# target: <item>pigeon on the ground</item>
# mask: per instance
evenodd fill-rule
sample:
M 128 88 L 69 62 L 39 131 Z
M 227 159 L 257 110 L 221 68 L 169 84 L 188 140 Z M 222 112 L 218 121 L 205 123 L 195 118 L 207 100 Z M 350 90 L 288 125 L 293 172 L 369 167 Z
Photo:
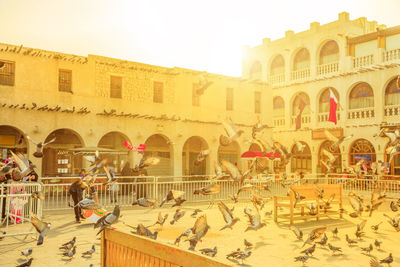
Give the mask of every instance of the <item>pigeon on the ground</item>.
M 311 231 L 307 240 L 304 242 L 302 247 L 304 247 L 306 243 L 307 244 L 311 244 L 310 245 L 317 239 L 326 231 L 327 227 L 319 227 L 321 228 L 317 228 Z
M 242 251 L 239 249 L 231 253 L 226 256 L 227 259 L 231 259 L 232 258 L 236 260 L 242 260 L 242 265 L 244 260 L 244 259 L 248 258 L 252 253 L 251 251 Z
M 316 246 L 316 244 L 314 244 L 314 245 L 300 252 L 303 253 L 304 253 L 308 255 L 312 255 L 314 253 Z
M 139 235 L 144 236 L 151 238 L 155 240 L 157 239 L 158 232 L 156 231 L 153 233 L 147 228 L 142 224 L 141 223 L 137 225 L 136 232 L 133 231 L 131 232 Z
M 95 235 L 97 235 L 102 232 L 105 228 L 110 226 L 117 221 L 120 215 L 120 208 L 118 204 L 116 205 L 115 206 L 113 212 L 106 215 L 102 217 L 95 223 L 94 228 L 100 227 L 100 229 L 98 233 Z
M 72 244 L 71 248 L 75 243 L 76 241 L 76 237 L 73 237 L 72 240 L 69 241 L 61 245 L 61 247 L 67 246 L 71 244 Z
M 78 206 L 83 209 L 88 210 L 94 210 L 102 208 L 102 206 L 95 201 L 95 200 L 87 198 L 85 198 L 76 204 L 75 206 Z
M 22 265 L 18 265 L 15 267 L 27 267 L 31 266 L 31 265 L 33 258 L 30 258 L 27 262 L 20 264 Z
M 221 189 L 221 184 L 216 183 L 212 183 L 208 185 L 199 189 L 194 190 L 193 194 L 211 195 L 212 198 L 210 202 L 209 207 L 211 207 L 214 203 L 214 201 L 215 195 L 220 193 Z
M 392 253 L 390 253 L 388 257 L 381 260 L 380 259 L 380 263 L 387 263 L 389 266 L 393 261 Z
M 142 197 L 144 198 L 140 198 L 136 200 L 131 204 L 134 205 L 138 205 L 144 207 L 151 207 L 155 208 L 157 204 L 157 200 L 155 199 L 149 199 Z
M 369 255 L 372 250 L 373 250 L 373 246 L 371 243 L 368 247 L 362 248 L 360 249 L 363 251 L 367 252 Z
M 194 218 L 196 217 L 199 212 L 202 212 L 202 210 L 196 208 L 192 214 L 190 216 Z
M 390 206 L 390 207 L 393 212 L 397 212 L 399 208 L 399 207 L 395 202 L 391 201 Z
M 180 209 L 177 209 L 173 217 L 173 220 L 170 221 L 171 226 L 172 225 L 185 215 L 185 211 Z
M 33 248 L 31 247 L 27 250 L 21 251 L 21 255 L 25 256 L 26 257 L 27 257 L 32 254 Z
M 76 246 L 74 246 L 70 251 L 63 253 L 63 256 L 71 258 L 73 258 L 74 254 L 75 256 L 76 250 Z
M 365 234 L 366 233 L 362 231 L 358 231 L 358 229 L 355 233 L 355 234 L 358 239 L 362 239 L 362 238 Z
M 248 217 L 250 222 L 250 226 L 247 227 L 245 231 L 245 232 L 249 230 L 257 230 L 267 225 L 265 224 L 267 223 L 261 223 L 261 219 L 260 215 L 258 211 L 254 214 L 253 214 L 252 210 L 246 207 L 244 210 L 244 212 Z
M 338 232 L 338 228 L 336 227 L 333 231 L 332 229 L 333 236 L 336 237 L 337 237 Z
M 206 256 L 214 257 L 217 253 L 217 248 L 216 246 L 212 249 L 208 248 L 200 249 L 201 254 L 208 255 Z
M 320 245 L 324 247 L 325 247 L 325 246 L 327 243 L 328 239 L 326 235 L 326 234 L 325 232 L 323 238 L 319 241 L 315 242 L 315 243 Z
M 31 215 L 31 222 L 34 227 L 40 235 L 39 236 L 38 240 L 37 245 L 42 245 L 44 241 L 44 238 L 47 234 L 50 229 L 51 223 L 41 221 L 36 215 L 32 214 Z
M 302 255 L 304 256 L 299 256 L 294 258 L 296 263 L 298 261 L 302 262 L 303 266 L 304 266 L 305 262 L 311 257 L 308 255 Z
M 210 227 L 207 223 L 207 218 L 205 214 L 201 215 L 196 221 L 194 225 L 191 229 L 191 233 L 189 235 L 191 234 L 186 241 L 188 241 L 190 244 L 189 250 L 194 250 L 198 242 L 205 236 L 208 231 Z
M 379 249 L 380 249 L 380 247 L 382 243 L 382 241 L 378 241 L 377 238 L 374 243 L 375 247 Z
M 389 219 L 388 222 L 394 227 L 396 231 L 400 231 L 399 223 L 400 221 L 400 215 L 397 215 L 394 217 L 393 218 L 389 216 L 386 214 L 383 215 Z
M 349 246 L 350 246 L 354 245 L 358 243 L 357 241 L 349 238 L 347 233 L 346 235 L 346 240 Z
M 36 150 L 33 154 L 34 157 L 41 158 L 43 157 L 43 147 L 49 144 L 54 142 L 56 139 L 56 137 L 55 137 L 47 142 L 46 143 L 42 142 L 38 142 L 38 143 L 33 140 L 30 136 L 27 136 L 28 141 L 29 140 L 36 145 Z
M 244 240 L 244 244 L 246 248 L 247 249 L 251 249 L 253 246 L 254 245 L 245 239 Z
M 220 231 L 226 229 L 226 228 L 230 228 L 232 230 L 233 225 L 238 221 L 241 219 L 237 218 L 233 218 L 233 215 L 229 208 L 221 201 L 218 203 L 218 207 L 226 223 L 226 225 L 220 229 Z
M 375 225 L 372 225 L 371 228 L 372 229 L 376 232 L 377 230 L 378 232 L 379 226 L 382 222 L 379 223 Z
M 87 256 L 92 256 L 92 255 L 95 251 L 95 245 L 92 245 L 91 249 L 87 251 L 82 253 L 82 257 Z
M 336 247 L 332 245 L 329 243 L 328 244 L 329 249 L 333 252 L 331 253 L 334 254 L 336 252 L 342 252 L 341 248 L 340 247 Z
M 172 190 L 170 190 L 166 196 L 162 201 L 160 205 L 161 208 L 165 203 L 167 203 L 172 200 L 175 200 L 175 202 L 174 206 L 179 206 L 186 200 L 182 198 L 185 193 L 184 191 Z
M 300 229 L 293 225 L 292 225 L 288 228 L 293 231 L 293 232 L 296 236 L 298 240 L 303 240 L 303 233 Z

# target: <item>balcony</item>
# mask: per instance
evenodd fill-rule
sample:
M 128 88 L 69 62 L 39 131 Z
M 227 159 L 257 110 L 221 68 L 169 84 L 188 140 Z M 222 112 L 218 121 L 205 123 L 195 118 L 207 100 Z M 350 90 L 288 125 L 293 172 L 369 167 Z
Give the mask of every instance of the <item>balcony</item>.
M 374 118 L 375 116 L 375 112 L 373 107 L 369 107 L 371 108 L 355 109 L 353 109 L 348 112 L 348 119 L 363 119 Z
M 279 74 L 269 76 L 269 80 L 270 84 L 275 85 L 280 84 L 284 82 L 285 82 L 285 74 L 283 73 Z
M 324 75 L 332 73 L 335 73 L 339 71 L 339 62 L 334 62 L 332 63 L 324 64 L 317 66 L 317 75 Z
M 285 125 L 285 117 L 275 117 L 277 118 L 273 118 L 273 123 L 274 127 L 284 127 Z
M 303 115 L 302 114 L 301 119 L 302 126 L 309 126 L 309 125 L 311 122 L 311 116 L 309 115 Z M 296 124 L 296 117 L 298 116 L 292 116 L 291 120 L 291 124 L 294 125 Z
M 320 112 L 322 113 L 318 113 L 317 118 L 318 123 L 327 122 L 329 118 L 329 112 Z M 339 122 L 340 118 L 340 114 L 341 113 L 337 112 L 337 119 Z
M 384 109 L 384 116 L 387 117 L 400 116 L 400 105 L 386 105 Z
M 353 58 L 353 68 L 358 68 L 371 65 L 375 62 L 374 61 L 373 55 L 366 55 L 368 56 L 357 57 Z
M 383 52 L 383 58 L 382 56 L 383 62 L 387 62 L 391 61 L 398 60 L 400 59 L 400 49 L 394 49 L 396 50 L 391 50 Z
M 294 71 L 291 72 L 291 80 L 304 80 L 309 78 L 310 76 L 310 69 L 308 68 L 306 69 Z

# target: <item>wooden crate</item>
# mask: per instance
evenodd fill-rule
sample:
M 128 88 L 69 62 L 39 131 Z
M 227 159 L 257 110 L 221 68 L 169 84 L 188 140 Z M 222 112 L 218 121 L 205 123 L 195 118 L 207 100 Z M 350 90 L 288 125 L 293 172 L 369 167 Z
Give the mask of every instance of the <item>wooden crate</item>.
M 182 267 L 227 267 L 233 265 L 228 265 L 211 258 L 186 250 L 181 249 L 177 247 L 159 242 L 158 241 L 119 230 L 112 230 L 107 228 L 102 232 L 101 243 L 101 266 L 104 267 Z

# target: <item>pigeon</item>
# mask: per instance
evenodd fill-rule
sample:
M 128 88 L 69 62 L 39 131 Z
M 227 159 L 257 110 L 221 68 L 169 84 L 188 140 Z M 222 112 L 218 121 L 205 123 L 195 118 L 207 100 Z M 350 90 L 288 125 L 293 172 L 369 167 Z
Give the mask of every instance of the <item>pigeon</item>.
M 316 243 L 322 246 L 325 246 L 327 243 L 328 239 L 325 233 L 324 234 L 323 238 L 319 241 L 315 242 Z
M 36 150 L 33 154 L 34 157 L 38 158 L 42 158 L 43 156 L 43 147 L 51 143 L 55 142 L 56 138 L 57 137 L 55 137 L 47 142 L 46 143 L 40 142 L 36 142 L 29 136 L 27 136 L 27 139 L 36 145 Z
M 174 245 L 177 245 L 178 246 L 182 237 L 185 237 L 183 236 L 187 237 L 191 234 L 193 233 L 192 230 L 192 228 L 190 228 L 186 230 L 177 238 L 176 239 L 174 243 Z
M 163 225 L 168 217 L 168 214 L 166 214 L 163 216 L 162 217 L 161 212 L 159 212 L 157 221 L 152 225 L 151 225 L 147 227 L 155 226 L 153 225 L 159 224 L 160 226 L 164 226 Z
M 257 214 L 253 214 L 252 210 L 246 207 L 244 210 L 244 212 L 249 218 L 250 222 L 250 226 L 247 227 L 245 231 L 245 232 L 249 230 L 257 230 L 265 226 L 266 226 L 266 224 L 261 222 L 260 213 L 259 215 L 258 209 L 256 213 Z
M 205 236 L 208 231 L 210 227 L 207 223 L 207 219 L 205 214 L 202 214 L 196 221 L 194 225 L 191 229 L 191 233 L 189 235 L 187 240 L 184 240 L 190 242 L 190 245 L 189 250 L 194 250 L 198 242 Z
M 217 248 L 216 246 L 212 249 L 208 248 L 200 249 L 201 254 L 203 254 L 211 257 L 215 257 L 215 256 L 217 253 Z
M 101 208 L 103 207 L 94 200 L 93 199 L 85 198 L 76 204 L 75 206 L 78 206 L 83 209 L 88 210 L 96 210 Z
M 390 253 L 388 257 L 381 260 L 380 259 L 380 263 L 387 263 L 389 266 L 393 261 L 392 253 Z
M 13 166 L 14 162 L 15 161 L 11 160 L 9 161 L 5 164 L 1 162 L 0 163 L 0 176 L 5 176 L 5 175 L 10 173 L 13 169 Z
M 14 152 L 10 150 L 11 153 L 14 161 L 16 163 L 17 167 L 12 170 L 13 174 L 13 179 L 18 181 L 20 180 L 28 174 L 33 171 L 33 169 L 37 166 L 33 165 L 30 165 L 29 160 L 24 156 L 20 153 L 15 154 Z
M 195 166 L 199 166 L 209 154 L 209 150 L 204 150 L 202 151 L 198 154 L 196 159 L 194 160 L 194 164 Z
M 367 252 L 369 255 L 370 253 L 373 249 L 373 245 L 371 244 L 370 243 L 369 247 L 363 248 L 361 248 L 361 250 Z
M 170 221 L 171 226 L 172 225 L 185 215 L 185 211 L 180 209 L 177 209 L 173 217 L 173 220 Z
M 246 248 L 247 249 L 251 249 L 253 246 L 254 245 L 245 239 L 244 240 L 244 244 Z
M 303 256 L 299 256 L 294 258 L 296 263 L 298 261 L 302 262 L 302 263 L 304 267 L 305 262 L 311 257 L 309 255 L 305 255 Z
M 233 214 L 232 213 L 225 204 L 221 201 L 218 203 L 218 207 L 226 223 L 226 225 L 221 228 L 220 231 L 226 229 L 226 228 L 230 228 L 232 230 L 233 225 L 241 219 L 237 218 L 233 218 Z
M 363 220 L 362 222 L 357 225 L 357 231 L 362 231 L 364 228 L 366 224 L 367 220 Z
M 153 233 L 147 228 L 142 224 L 138 224 L 137 229 L 136 227 L 136 232 L 132 231 L 131 232 L 139 235 L 144 236 L 151 238 L 155 240 L 157 239 L 158 232 L 156 231 Z
M 393 212 L 397 212 L 399 208 L 399 207 L 395 202 L 391 201 L 390 206 L 390 207 Z
M 75 256 L 76 250 L 76 246 L 74 246 L 70 251 L 63 253 L 63 256 L 71 258 L 73 258 L 74 254 Z
M 31 246 L 28 250 L 22 251 L 21 250 L 21 255 L 25 256 L 26 257 L 27 257 L 32 254 L 33 249 Z
M 37 245 L 42 245 L 44 241 L 44 238 L 47 234 L 50 229 L 51 223 L 41 221 L 36 215 L 32 214 L 31 215 L 31 222 L 34 227 L 40 235 L 39 236 L 38 240 Z
M 328 246 L 330 250 L 331 250 L 333 254 L 336 252 L 342 252 L 341 248 L 340 247 L 336 247 L 332 245 L 329 243 L 328 242 Z
M 8 233 L 4 231 L 1 231 L 0 234 L 5 235 Z M 4 236 L 1 236 L 0 239 L 0 241 L 4 239 Z
M 349 238 L 347 233 L 346 236 L 346 240 L 349 246 L 354 245 L 358 243 L 357 241 Z
M 106 158 L 104 159 L 100 158 L 100 154 L 98 150 L 96 150 L 94 157 L 94 158 L 90 156 L 85 156 L 83 157 L 91 163 L 90 167 L 91 166 L 92 168 L 87 172 L 91 173 L 95 173 L 98 170 L 102 168 L 107 164 L 107 160 Z
M 242 265 L 244 260 L 244 259 L 248 258 L 252 253 L 251 251 L 241 251 L 239 248 L 238 250 L 231 253 L 226 256 L 227 259 L 231 259 L 232 258 L 236 260 L 242 260 Z
M 33 258 L 30 258 L 28 261 L 20 265 L 15 266 L 18 267 L 27 267 L 31 266 L 31 264 L 33 260 Z
M 317 195 L 318 198 L 323 199 L 324 197 L 324 188 L 319 188 L 318 186 L 314 186 L 314 187 L 316 190 L 318 194 Z
M 196 217 L 199 212 L 202 212 L 202 210 L 196 208 L 192 214 L 190 216 L 194 218 Z
M 353 135 L 347 136 L 348 137 L 344 136 L 338 138 L 336 137 L 332 134 L 326 129 L 325 128 L 324 132 L 327 139 L 333 142 L 331 146 L 331 149 L 334 150 L 338 148 L 343 142 L 351 139 L 352 137 L 353 139 Z
M 389 219 L 388 222 L 394 227 L 396 231 L 400 231 L 399 224 L 400 219 L 400 215 L 396 215 L 396 216 L 392 218 L 386 214 L 382 214 Z
M 311 231 L 307 240 L 304 242 L 302 247 L 306 246 L 304 245 L 306 244 L 310 244 L 310 245 L 317 239 L 325 232 L 327 228 L 325 227 L 319 227 L 321 228 L 317 228 Z
M 375 247 L 380 249 L 380 247 L 382 243 L 382 241 L 378 241 L 377 238 L 374 243 Z
M 251 170 L 251 168 L 250 168 L 246 171 L 243 174 L 239 169 L 239 168 L 232 163 L 226 160 L 222 160 L 221 163 L 221 164 L 226 170 L 226 171 L 231 179 L 235 182 L 239 183 L 239 185 L 243 185 L 243 183 L 246 177 L 250 174 Z
M 338 228 L 336 227 L 333 231 L 332 229 L 333 236 L 336 237 L 337 237 L 338 232 Z
M 371 217 L 373 211 L 378 209 L 379 206 L 386 201 L 386 194 L 385 196 L 386 189 L 382 189 L 378 187 L 376 188 L 375 188 L 371 195 L 371 206 L 369 216 Z
M 244 132 L 243 130 L 239 130 L 233 122 L 234 121 L 230 120 L 227 122 L 222 122 L 222 124 L 224 127 L 226 135 L 221 135 L 220 138 L 220 144 L 223 146 L 227 146 L 231 144 L 235 139 L 240 137 Z
M 103 168 L 106 174 L 107 180 L 103 185 L 107 186 L 108 185 L 109 185 L 115 181 L 116 181 L 117 177 L 116 179 L 115 169 L 112 167 L 107 166 L 103 166 Z
M 45 196 L 43 192 L 41 191 L 36 191 L 32 192 L 31 196 L 33 197 L 31 198 L 38 199 L 39 199 L 43 201 L 45 198 Z
M 321 208 L 325 209 L 325 211 L 330 208 L 330 205 L 335 198 L 335 195 L 334 192 L 326 202 L 323 198 L 322 200 L 324 203 L 324 204 Z
M 106 215 L 102 217 L 95 223 L 94 228 L 100 227 L 100 229 L 96 235 L 97 235 L 103 231 L 106 228 L 110 226 L 117 221 L 120 215 L 120 208 L 118 204 L 116 205 L 115 206 L 113 212 Z
M 298 152 L 302 153 L 304 149 L 306 146 L 306 145 L 299 141 L 296 141 L 295 144 Z
M 69 251 L 75 244 L 76 240 L 76 237 L 73 237 L 73 239 L 71 241 L 67 242 L 60 247 L 59 246 L 60 251 L 61 249 Z
M 356 195 L 352 192 L 351 191 L 348 195 L 348 199 L 352 207 L 357 214 L 357 215 L 361 215 L 361 213 L 363 210 L 363 205 L 361 199 Z
M 292 225 L 288 227 L 290 228 L 289 229 L 293 231 L 293 232 L 296 236 L 298 240 L 303 240 L 303 233 L 300 229 L 293 225 Z
M 150 157 L 144 158 L 144 157 L 140 160 L 139 165 L 135 166 L 134 171 L 139 171 L 145 168 L 159 164 L 160 160 L 160 158 L 154 157 Z
M 355 233 L 355 234 L 358 239 L 362 239 L 362 237 L 366 234 L 362 231 L 358 231 L 358 229 Z
M 294 208 L 296 207 L 297 203 L 305 199 L 307 197 L 303 196 L 302 196 L 297 192 L 292 189 L 291 190 L 295 193 L 295 197 Z
M 308 202 L 307 204 L 306 202 L 306 207 L 310 210 L 309 215 L 313 215 L 311 216 L 317 215 L 317 203 L 315 202 Z
M 212 197 L 212 201 L 211 199 L 210 203 L 209 207 L 211 207 L 214 203 L 215 194 L 219 194 L 221 190 L 221 185 L 216 183 L 212 183 L 208 185 L 199 189 L 194 190 L 193 194 L 211 195 Z
M 92 256 L 92 255 L 95 251 L 95 245 L 92 245 L 91 249 L 87 251 L 82 253 L 82 257 L 87 256 Z
M 142 197 L 144 198 L 140 198 L 136 200 L 131 204 L 134 205 L 138 205 L 142 207 L 151 207 L 155 208 L 157 204 L 157 200 L 155 199 L 149 199 Z
M 178 204 L 179 206 L 186 200 L 182 199 L 182 198 L 185 193 L 184 191 L 172 190 L 170 190 L 167 195 L 162 201 L 160 204 L 160 208 L 161 207 L 166 203 L 167 203 L 172 200 L 175 200 L 176 203 L 180 203 Z
M 238 203 L 238 193 L 234 193 L 233 195 L 231 194 L 228 195 L 229 198 L 235 202 L 233 203 Z
M 304 253 L 308 255 L 312 255 L 314 253 L 316 246 L 316 244 L 314 244 L 314 245 L 300 252 L 303 253 Z

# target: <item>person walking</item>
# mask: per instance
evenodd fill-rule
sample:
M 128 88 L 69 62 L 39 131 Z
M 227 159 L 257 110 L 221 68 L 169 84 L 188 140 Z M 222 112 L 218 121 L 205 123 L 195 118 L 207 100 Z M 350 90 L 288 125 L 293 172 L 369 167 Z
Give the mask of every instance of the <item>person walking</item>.
M 84 218 L 81 213 L 81 208 L 78 206 L 77 205 L 83 198 L 82 194 L 83 190 L 83 189 L 87 187 L 86 185 L 80 177 L 79 179 L 74 182 L 71 184 L 69 192 L 73 200 L 74 204 L 74 211 L 75 215 L 76 223 L 80 223 L 80 219 L 83 218 Z

